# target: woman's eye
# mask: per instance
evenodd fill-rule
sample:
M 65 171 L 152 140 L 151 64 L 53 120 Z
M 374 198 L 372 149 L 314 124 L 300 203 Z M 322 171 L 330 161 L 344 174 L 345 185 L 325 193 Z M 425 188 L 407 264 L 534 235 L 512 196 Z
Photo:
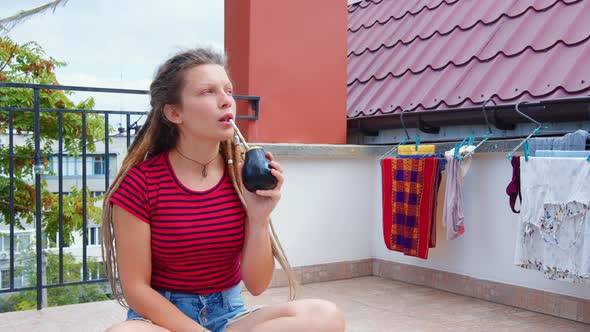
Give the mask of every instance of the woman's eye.
M 229 95 L 233 95 L 233 90 L 230 89 L 225 91 L 226 93 L 227 94 Z

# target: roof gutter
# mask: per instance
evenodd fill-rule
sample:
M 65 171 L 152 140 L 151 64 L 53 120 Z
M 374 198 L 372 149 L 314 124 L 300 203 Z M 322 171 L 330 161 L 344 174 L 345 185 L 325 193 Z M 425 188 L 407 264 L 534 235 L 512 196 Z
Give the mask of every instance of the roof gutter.
M 559 98 L 526 102 L 495 105 L 489 104 L 484 108 L 490 125 L 502 130 L 510 130 L 515 128 L 517 123 L 524 123 L 529 121 L 516 112 L 516 105 L 519 104 L 519 109 L 541 122 L 557 122 L 590 121 L 590 96 L 578 96 L 580 97 Z M 418 128 L 423 132 L 437 134 L 441 127 L 461 125 L 486 125 L 482 106 L 472 107 L 412 112 L 404 112 L 404 124 L 409 128 Z M 376 135 L 379 130 L 403 128 L 400 117 L 401 112 L 394 113 L 346 119 L 348 132 L 361 132 L 367 135 Z

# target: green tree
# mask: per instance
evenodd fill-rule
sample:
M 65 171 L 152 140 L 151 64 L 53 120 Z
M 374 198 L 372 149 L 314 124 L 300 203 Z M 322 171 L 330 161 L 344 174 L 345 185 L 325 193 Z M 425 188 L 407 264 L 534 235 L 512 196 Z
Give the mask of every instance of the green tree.
M 42 229 L 43 233 L 54 240 L 58 231 L 60 218 L 58 200 L 58 194 L 47 191 L 47 183 L 44 177 L 40 188 L 35 187 L 34 168 L 35 164 L 34 153 L 34 112 L 27 110 L 13 112 L 12 122 L 15 139 L 14 152 L 13 194 L 14 200 L 13 209 L 16 229 L 30 228 L 35 219 L 36 199 L 36 190 L 41 190 Z M 52 85 L 60 85 L 55 74 L 55 69 L 66 64 L 44 54 L 42 47 L 34 42 L 18 44 L 6 36 L 0 36 L 0 82 L 26 83 Z M 65 154 L 80 156 L 83 146 L 82 135 L 85 131 L 87 138 L 85 145 L 88 152 L 95 152 L 95 142 L 106 140 L 104 130 L 104 117 L 100 114 L 86 113 L 86 127 L 82 128 L 82 112 L 61 112 L 63 121 L 62 134 Z M 83 205 L 83 191 L 72 186 L 69 196 L 63 196 L 63 235 L 66 245 L 73 242 L 75 231 L 82 235 Z M 107 299 L 98 285 L 83 285 L 47 289 L 48 305 L 57 305 Z M 54 176 L 48 166 L 50 156 L 56 151 L 58 136 L 58 112 L 40 112 L 40 134 L 42 162 L 45 166 L 45 174 Z M 0 222 L 8 224 L 11 218 L 9 159 L 10 152 L 7 139 L 2 139 L 0 146 Z M 94 100 L 90 98 L 77 103 L 71 100 L 71 92 L 48 89 L 40 89 L 39 94 L 40 108 L 87 110 L 94 108 Z M 13 88 L 0 88 L 0 107 L 13 107 L 30 109 L 34 108 L 33 89 Z M 22 310 L 36 307 L 35 291 L 24 291 L 9 297 L 1 306 L 7 310 Z M 36 280 L 35 253 L 28 258 L 19 253 L 14 266 L 24 267 L 17 273 L 24 273 L 27 279 L 34 284 Z M 72 256 L 66 256 L 64 281 L 80 281 L 80 262 L 76 262 Z M 47 283 L 55 283 L 58 279 L 59 264 L 55 254 L 47 254 L 46 275 Z M 95 206 L 101 197 L 91 198 L 90 191 L 86 191 L 87 207 L 85 216 L 87 220 L 100 220 L 101 209 Z M 6 135 L 10 131 L 9 111 L 0 111 L 0 133 Z M 88 267 L 99 263 L 90 261 Z
M 14 145 L 14 207 L 16 227 L 24 230 L 25 224 L 33 222 L 35 216 L 36 190 L 34 184 L 34 111 L 15 111 L 13 117 L 14 133 L 24 138 L 24 143 Z M 53 70 L 65 64 L 45 55 L 43 50 L 35 41 L 20 45 L 5 36 L 0 36 L 0 82 L 31 83 L 51 85 L 60 85 Z M 63 125 L 62 132 L 65 150 L 70 154 L 77 155 L 81 154 L 83 142 L 81 133 L 86 132 L 87 137 L 86 146 L 88 152 L 95 151 L 95 142 L 104 140 L 104 116 L 90 113 L 86 115 L 86 128 L 82 128 L 82 114 L 78 112 L 63 112 Z M 82 232 L 82 191 L 72 187 L 71 194 L 63 198 L 63 224 L 66 243 L 71 242 L 74 231 Z M 47 167 L 50 155 L 56 151 L 58 136 L 58 112 L 40 112 L 40 132 L 42 162 Z M 94 100 L 89 98 L 78 103 L 69 100 L 72 92 L 46 89 L 40 89 L 40 108 L 91 110 L 94 105 Z M 59 226 L 58 195 L 45 190 L 47 181 L 43 180 L 41 191 L 42 193 L 43 228 L 47 235 L 54 238 Z M 0 146 L 0 214 L 4 222 L 8 223 L 10 219 L 9 184 L 9 146 L 3 142 Z M 0 92 L 0 107 L 8 107 L 33 108 L 34 104 L 32 89 L 2 88 Z M 87 190 L 87 219 L 100 220 L 100 209 L 93 205 L 100 197 L 92 198 Z M 9 111 L 0 111 L 0 132 L 7 133 L 9 128 Z

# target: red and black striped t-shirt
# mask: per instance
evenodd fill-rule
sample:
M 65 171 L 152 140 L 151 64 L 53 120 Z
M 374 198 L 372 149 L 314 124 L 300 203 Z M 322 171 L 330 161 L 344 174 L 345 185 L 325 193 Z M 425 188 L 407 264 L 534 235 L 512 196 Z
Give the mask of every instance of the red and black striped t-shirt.
M 167 151 L 134 166 L 111 198 L 111 203 L 116 204 L 150 225 L 151 232 L 152 271 L 151 286 L 156 289 L 203 294 L 217 292 L 236 285 L 240 282 L 240 257 L 245 235 L 244 229 L 245 211 L 226 168 L 220 181 L 211 189 L 204 191 L 194 191 L 186 187 L 180 182 L 170 164 Z

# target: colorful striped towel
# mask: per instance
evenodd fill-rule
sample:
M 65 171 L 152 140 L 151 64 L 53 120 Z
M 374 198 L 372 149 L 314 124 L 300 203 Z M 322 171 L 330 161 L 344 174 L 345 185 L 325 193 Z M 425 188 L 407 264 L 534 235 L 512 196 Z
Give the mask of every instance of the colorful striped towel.
M 426 259 L 428 255 L 428 248 L 434 246 L 435 235 L 433 231 L 436 210 L 436 204 L 439 182 L 439 158 L 424 158 L 420 159 L 406 158 L 386 158 L 381 160 L 382 174 L 383 231 L 386 246 L 391 250 L 402 252 L 407 255 Z

